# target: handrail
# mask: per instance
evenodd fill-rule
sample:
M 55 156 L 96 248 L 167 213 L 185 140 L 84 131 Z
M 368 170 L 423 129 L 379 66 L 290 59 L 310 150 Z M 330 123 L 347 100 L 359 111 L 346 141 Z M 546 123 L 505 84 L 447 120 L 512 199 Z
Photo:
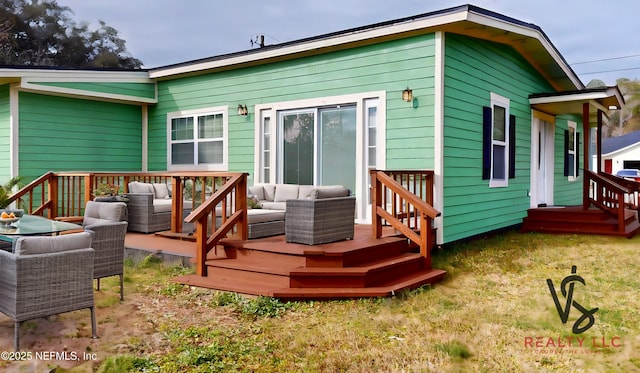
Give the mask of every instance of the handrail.
M 431 201 L 420 198 L 408 188 L 392 177 L 395 171 L 387 171 L 371 170 L 372 200 L 373 233 L 376 238 L 380 238 L 382 234 L 383 219 L 389 225 L 400 232 L 420 247 L 420 252 L 429 268 L 431 264 L 430 252 L 433 246 L 432 220 L 441 214 L 432 206 L 433 173 L 429 171 L 396 171 L 406 177 L 406 181 L 420 179 L 420 185 L 414 185 L 414 190 L 429 190 L 422 196 Z M 425 174 L 431 176 L 425 178 Z
M 217 246 L 218 242 L 232 231 L 240 239 L 245 241 L 248 237 L 247 200 L 241 196 L 247 196 L 247 173 L 234 174 L 225 184 L 186 217 L 184 221 L 188 223 L 195 223 L 196 253 L 196 273 L 201 276 L 207 276 L 206 258 L 209 252 Z M 218 209 L 220 214 L 220 226 L 218 226 Z M 213 234 L 209 235 L 209 225 Z
M 626 179 L 621 177 L 606 173 L 599 173 L 598 175 L 611 181 L 622 188 L 627 188 L 625 199 L 627 205 L 631 208 L 636 210 L 640 210 L 640 182 L 635 181 Z
M 128 193 L 128 183 L 132 181 L 139 181 L 153 183 L 166 183 L 172 185 L 172 214 L 171 231 L 175 233 L 182 233 L 182 209 L 185 200 L 190 201 L 193 207 L 198 206 L 233 174 L 225 172 L 191 171 L 177 172 L 65 172 L 57 172 L 49 171 L 16 192 L 9 197 L 10 203 L 15 203 L 29 214 L 45 216 L 51 219 L 79 219 L 83 216 L 86 203 L 94 198 L 94 190 L 104 183 L 116 185 L 124 193 Z
M 617 218 L 619 232 L 624 232 L 625 228 L 625 197 L 634 191 L 621 185 L 612 179 L 585 169 L 586 181 L 589 187 L 588 202 L 611 214 Z

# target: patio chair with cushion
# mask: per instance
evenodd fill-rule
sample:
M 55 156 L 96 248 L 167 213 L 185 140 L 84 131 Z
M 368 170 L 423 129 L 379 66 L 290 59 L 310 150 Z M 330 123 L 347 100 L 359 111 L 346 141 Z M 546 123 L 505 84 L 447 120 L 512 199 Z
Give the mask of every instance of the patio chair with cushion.
M 307 199 L 290 199 L 286 201 L 285 234 L 286 241 L 311 245 L 327 243 L 354 238 L 355 196 L 349 196 L 348 188 L 334 188 L 332 189 L 317 189 L 312 191 Z
M 120 299 L 123 300 L 123 286 L 125 239 L 128 224 L 126 220 L 127 214 L 127 205 L 122 202 L 101 202 L 89 201 L 86 206 L 83 222 L 83 226 L 86 231 L 92 232 L 92 246 L 95 251 L 95 261 L 93 278 L 97 280 L 97 289 L 100 290 L 100 279 L 104 277 L 115 276 L 120 276 Z
M 16 240 L 13 253 L 0 249 L 0 311 L 14 321 L 14 345 L 17 352 L 19 348 L 19 331 L 21 322 L 42 317 L 88 308 L 91 314 L 92 336 L 96 338 L 96 322 L 94 306 L 94 296 L 92 287 L 94 258 L 94 251 L 91 247 L 91 235 L 85 231 L 77 233 L 55 236 L 35 236 L 21 237 Z

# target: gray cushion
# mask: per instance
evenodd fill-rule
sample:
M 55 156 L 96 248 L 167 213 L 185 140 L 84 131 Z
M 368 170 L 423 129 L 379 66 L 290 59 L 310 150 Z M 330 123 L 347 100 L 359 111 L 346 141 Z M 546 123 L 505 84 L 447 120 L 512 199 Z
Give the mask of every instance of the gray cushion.
M 172 199 L 168 198 L 170 199 L 154 199 L 152 203 L 153 205 L 153 212 L 156 213 L 171 212 L 172 206 Z M 183 201 L 183 209 L 191 209 L 192 207 L 192 202 L 190 201 Z
M 333 187 L 331 188 L 319 188 L 314 190 L 311 194 L 311 199 L 322 199 L 327 198 L 344 197 L 349 196 L 349 189 L 344 187 L 337 188 Z
M 153 184 L 152 184 L 154 191 L 155 199 L 168 199 L 169 197 L 169 190 L 166 184 L 162 183 L 155 183 Z
M 152 184 L 148 183 L 143 183 L 135 181 L 134 182 L 130 182 L 128 185 L 128 191 L 131 193 L 148 193 L 156 195 L 155 194 L 154 189 Z
M 40 236 L 22 237 L 18 238 L 15 244 L 14 253 L 17 255 L 32 255 L 61 252 L 91 247 L 91 234 L 87 232 L 79 232 L 81 233 L 68 234 L 56 236 Z
M 263 185 L 264 195 L 264 200 L 269 201 L 274 201 L 275 198 L 276 186 L 272 184 L 265 184 Z
M 117 222 L 126 220 L 127 214 L 127 205 L 123 202 L 101 202 L 89 201 L 85 208 L 85 212 L 83 221 L 83 225 L 90 225 L 107 222 Z
M 248 193 L 246 194 L 254 196 L 259 200 L 265 200 L 265 195 L 263 185 L 256 185 L 248 187 Z
M 299 191 L 299 185 L 293 184 L 280 184 L 276 185 L 274 202 L 285 202 L 289 199 L 297 199 Z
M 297 199 L 309 199 L 311 195 L 311 193 L 316 187 L 312 185 L 300 185 L 299 187 L 299 191 Z
M 286 202 L 277 202 L 261 201 L 262 209 L 271 210 L 279 210 L 283 211 L 286 210 Z
M 281 221 L 285 219 L 285 212 L 278 210 L 268 210 L 259 209 L 253 210 L 248 211 L 248 223 L 251 224 L 266 222 L 273 221 Z

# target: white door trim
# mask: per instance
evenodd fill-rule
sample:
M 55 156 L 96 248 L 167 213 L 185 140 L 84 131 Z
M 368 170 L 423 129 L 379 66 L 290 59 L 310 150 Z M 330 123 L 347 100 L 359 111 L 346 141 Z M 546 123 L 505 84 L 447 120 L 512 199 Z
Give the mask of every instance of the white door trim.
M 555 117 L 538 111 L 532 110 L 531 151 L 531 158 L 530 163 L 531 167 L 530 174 L 530 207 L 535 208 L 542 202 L 549 206 L 553 206 L 554 202 L 554 165 L 555 143 L 554 139 L 555 135 Z M 546 137 L 539 140 L 538 134 L 541 133 L 541 126 L 547 126 L 547 130 L 542 132 Z M 543 173 L 538 173 L 538 166 L 539 162 L 545 168 Z M 542 148 L 544 154 L 538 154 Z M 542 181 L 540 174 L 544 175 Z M 540 141 L 544 141 L 541 147 Z

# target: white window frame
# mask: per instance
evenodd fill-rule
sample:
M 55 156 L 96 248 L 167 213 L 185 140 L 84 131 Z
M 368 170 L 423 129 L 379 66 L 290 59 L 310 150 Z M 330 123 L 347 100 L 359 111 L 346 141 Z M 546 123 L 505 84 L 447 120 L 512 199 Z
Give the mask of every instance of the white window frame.
M 491 120 L 491 169 L 489 185 L 490 188 L 504 187 L 508 187 L 510 158 L 509 150 L 510 126 L 509 120 L 510 114 L 510 99 L 491 92 L 491 111 L 492 115 Z M 495 111 L 495 106 L 499 106 L 505 109 L 505 116 L 504 120 L 505 126 L 504 141 L 498 141 L 493 138 L 495 118 L 494 119 Z M 504 147 L 504 179 L 494 178 L 494 145 Z
M 579 159 L 576 159 L 576 150 L 578 145 L 579 145 L 578 141 L 577 132 L 577 123 L 572 121 L 568 121 L 568 129 L 570 138 L 569 139 L 570 143 L 573 143 L 573 151 L 570 147 L 568 150 L 568 154 L 573 156 L 573 174 L 568 174 L 568 181 L 577 181 L 577 173 L 579 165 Z
M 366 157 L 368 140 L 364 126 L 365 108 L 367 104 L 378 104 L 377 121 L 375 163 L 377 168 L 384 170 L 386 166 L 386 106 L 387 94 L 384 90 L 360 93 L 272 103 L 260 104 L 255 106 L 256 117 L 255 121 L 254 168 L 253 184 L 266 183 L 276 183 L 280 182 L 279 176 L 282 172 L 277 172 L 279 168 L 276 149 L 279 145 L 276 134 L 278 125 L 277 120 L 279 112 L 291 110 L 301 110 L 311 108 L 319 108 L 329 106 L 351 104 L 356 104 L 356 142 L 358 146 L 356 157 L 356 169 L 358 173 L 356 177 L 356 189 L 355 194 L 357 202 L 356 222 L 363 223 L 370 222 L 368 200 L 370 179 Z M 263 167 L 264 151 L 264 135 L 262 131 L 263 121 L 267 116 L 271 120 L 271 134 L 270 139 L 271 143 L 269 156 L 271 168 L 269 171 L 270 179 L 263 179 L 264 171 Z
M 228 106 L 214 107 L 190 110 L 186 110 L 167 113 L 167 169 L 172 171 L 183 170 L 225 171 L 228 171 Z M 223 162 L 214 164 L 199 164 L 195 163 L 190 165 L 172 165 L 172 143 L 171 132 L 172 128 L 171 124 L 173 119 L 192 117 L 194 118 L 194 142 L 198 143 L 197 134 L 198 117 L 217 114 L 222 114 L 223 124 L 223 136 L 220 140 L 223 144 Z M 212 139 L 206 139 L 210 141 Z

